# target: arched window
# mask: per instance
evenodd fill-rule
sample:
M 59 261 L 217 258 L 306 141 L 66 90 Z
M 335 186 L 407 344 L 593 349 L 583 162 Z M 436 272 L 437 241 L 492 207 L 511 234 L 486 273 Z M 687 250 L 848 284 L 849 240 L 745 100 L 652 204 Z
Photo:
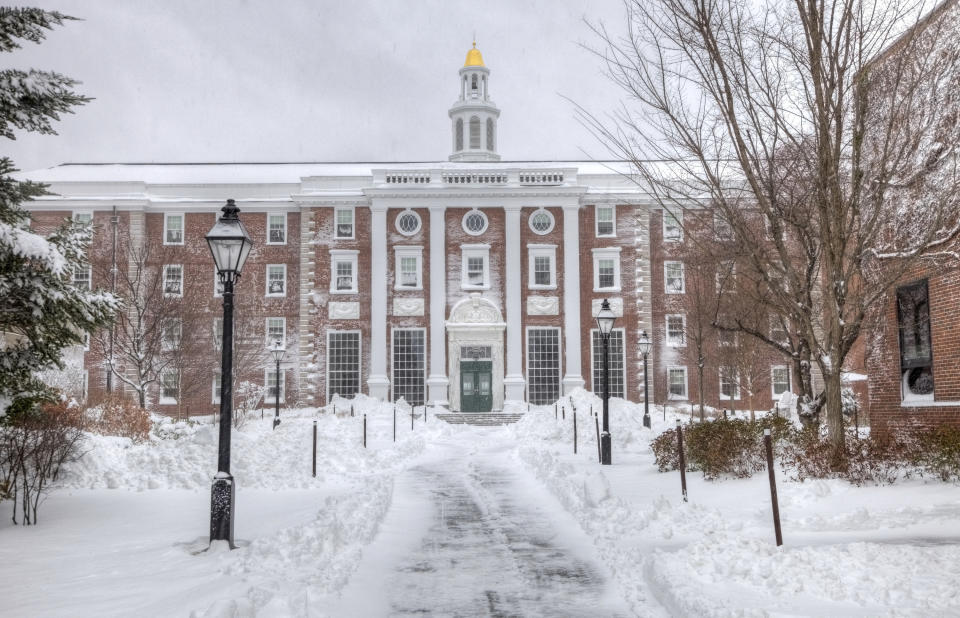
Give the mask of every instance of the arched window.
M 470 118 L 469 131 L 470 149 L 480 149 L 481 145 L 481 121 L 479 117 L 475 116 Z
M 476 74 L 473 74 L 471 78 L 471 89 L 475 91 L 478 89 L 478 79 Z
M 492 119 L 488 118 L 486 124 L 486 128 L 487 150 L 491 151 L 495 151 L 494 132 L 494 124 Z
M 455 126 L 455 134 L 456 150 L 459 151 L 463 150 L 463 137 L 464 139 L 463 118 L 457 118 Z

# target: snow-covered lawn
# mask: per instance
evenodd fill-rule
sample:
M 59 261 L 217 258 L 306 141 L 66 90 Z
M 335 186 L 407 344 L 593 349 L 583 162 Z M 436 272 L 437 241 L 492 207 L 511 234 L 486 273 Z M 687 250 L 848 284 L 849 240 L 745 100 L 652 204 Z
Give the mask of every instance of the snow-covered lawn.
M 437 420 L 398 415 L 396 444 L 392 440 L 392 407 L 361 398 L 354 417 L 283 411 L 281 427 L 272 432 L 270 419 L 254 419 L 233 434 L 232 469 L 238 484 L 235 552 L 203 552 L 209 519 L 209 486 L 216 459 L 216 426 L 167 423 L 152 441 L 138 446 L 119 438 L 91 437 L 85 457 L 65 473 L 62 484 L 41 508 L 39 526 L 24 528 L 0 523 L 0 588 L 6 616 L 310 616 L 453 615 L 851 615 L 960 615 L 960 490 L 954 485 L 916 479 L 884 487 L 854 487 L 842 481 L 787 482 L 777 470 L 784 546 L 775 548 L 767 476 L 706 483 L 698 473 L 688 473 L 689 504 L 681 502 L 679 473 L 657 473 L 648 442 L 675 419 L 654 409 L 652 431 L 641 427 L 642 405 L 612 401 L 613 466 L 600 467 L 589 406 L 600 402 L 582 391 L 576 395 L 581 452 L 572 454 L 572 415 L 555 421 L 553 407 L 534 407 L 517 425 L 490 429 L 447 425 Z M 318 476 L 310 476 L 311 424 L 318 419 Z M 362 413 L 369 418 L 367 450 L 361 446 Z

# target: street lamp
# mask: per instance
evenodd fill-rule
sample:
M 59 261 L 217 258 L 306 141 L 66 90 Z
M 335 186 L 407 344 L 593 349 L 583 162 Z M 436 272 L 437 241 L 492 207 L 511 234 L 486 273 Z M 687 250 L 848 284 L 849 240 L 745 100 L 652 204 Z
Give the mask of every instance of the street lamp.
M 233 306 L 234 284 L 239 279 L 244 264 L 252 247 L 252 242 L 243 224 L 238 218 L 239 209 L 231 198 L 222 209 L 223 214 L 206 236 L 217 270 L 219 279 L 223 286 L 222 349 L 218 470 L 212 485 L 211 506 L 210 541 L 227 540 L 230 548 L 234 547 L 233 531 L 234 527 L 235 493 L 233 478 L 230 473 L 230 453 L 232 410 L 232 370 Z
M 279 339 L 275 341 L 275 346 L 269 350 L 276 363 L 276 384 L 274 393 L 276 406 L 275 411 L 275 418 L 273 424 L 273 430 L 280 424 L 280 400 L 279 402 L 281 384 L 280 369 L 280 364 L 285 354 L 285 350 L 281 342 Z
M 652 427 L 649 413 L 648 392 L 648 377 L 647 368 L 648 356 L 652 346 L 652 343 L 646 331 L 643 331 L 638 342 L 638 348 L 643 357 L 644 369 L 644 408 L 643 425 L 648 428 Z
M 601 465 L 611 465 L 611 438 L 609 430 L 609 381 L 608 350 L 609 338 L 616 318 L 610 308 L 608 300 L 604 299 L 600 310 L 596 317 L 596 320 L 603 344 L 603 398 L 602 421 L 603 429 L 601 435 Z

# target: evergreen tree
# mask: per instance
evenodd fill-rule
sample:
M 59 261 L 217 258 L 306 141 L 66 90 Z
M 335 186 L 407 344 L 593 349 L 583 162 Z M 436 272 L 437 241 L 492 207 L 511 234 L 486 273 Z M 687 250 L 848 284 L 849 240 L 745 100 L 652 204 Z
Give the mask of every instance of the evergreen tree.
M 44 185 L 15 179 L 12 174 L 17 171 L 9 157 L 0 160 L 0 330 L 0 417 L 14 404 L 52 396 L 52 390 L 35 376 L 35 372 L 55 366 L 62 367 L 62 352 L 65 347 L 82 344 L 87 334 L 109 324 L 119 306 L 118 300 L 110 294 L 77 287 L 72 283 L 75 268 L 85 267 L 84 255 L 91 238 L 91 225 L 67 222 L 45 239 L 28 228 L 29 215 L 20 204 L 49 193 Z M 14 129 L 55 135 L 52 123 L 63 113 L 90 100 L 72 90 L 79 82 L 54 72 L 34 70 L 0 69 L 0 135 L 15 140 Z M 59 13 L 29 8 L 0 8 L 0 52 L 10 52 L 20 47 L 19 40 L 41 43 L 50 29 L 72 18 Z M 13 409 L 23 409 L 30 406 L 18 405 Z

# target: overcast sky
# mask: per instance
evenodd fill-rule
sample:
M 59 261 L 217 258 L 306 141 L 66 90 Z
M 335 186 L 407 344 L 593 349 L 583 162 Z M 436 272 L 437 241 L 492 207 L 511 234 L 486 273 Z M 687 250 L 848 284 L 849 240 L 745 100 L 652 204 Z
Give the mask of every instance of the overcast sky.
M 181 0 L 127 1 L 56 0 L 31 3 L 84 19 L 54 30 L 42 45 L 24 43 L 24 48 L 0 58 L 4 66 L 55 70 L 82 81 L 81 92 L 96 99 L 57 124 L 58 136 L 21 135 L 3 145 L 20 169 L 29 170 L 65 162 L 394 161 L 447 160 L 451 141 L 447 111 L 458 95 L 458 75 L 473 35 L 491 72 L 490 93 L 501 110 L 499 151 L 505 160 L 605 158 L 603 149 L 577 121 L 565 94 L 598 114 L 614 109 L 622 94 L 602 76 L 602 62 L 579 45 L 595 41 L 582 19 L 603 20 L 618 32 L 624 31 L 622 0 L 428 0 L 401 2 L 358 0 Z

